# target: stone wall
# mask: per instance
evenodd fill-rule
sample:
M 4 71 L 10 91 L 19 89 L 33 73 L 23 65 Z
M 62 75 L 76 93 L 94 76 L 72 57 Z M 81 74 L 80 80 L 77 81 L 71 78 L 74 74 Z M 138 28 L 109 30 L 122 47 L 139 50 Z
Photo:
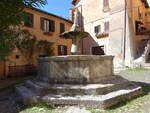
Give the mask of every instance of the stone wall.
M 88 56 L 85 55 L 81 56 L 60 56 L 52 57 L 40 58 L 39 61 L 39 70 L 38 74 L 39 78 L 52 83 L 56 82 L 54 83 L 96 83 L 109 78 L 113 75 L 113 56 Z

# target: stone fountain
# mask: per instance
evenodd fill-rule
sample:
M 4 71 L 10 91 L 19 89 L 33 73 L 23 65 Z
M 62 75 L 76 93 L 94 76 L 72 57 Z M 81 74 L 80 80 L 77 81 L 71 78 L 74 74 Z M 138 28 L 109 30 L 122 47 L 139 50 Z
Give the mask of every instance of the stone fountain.
M 39 58 L 38 75 L 35 79 L 27 81 L 23 84 L 16 86 L 16 91 L 21 98 L 24 104 L 32 104 L 43 103 L 57 105 L 70 105 L 91 106 L 97 108 L 108 108 L 111 106 L 116 104 L 121 101 L 126 99 L 130 99 L 139 95 L 142 93 L 142 88 L 123 78 L 114 74 L 113 61 L 113 56 L 105 56 L 83 55 L 71 55 L 69 56 L 59 56 L 47 57 Z M 63 36 L 72 38 L 75 45 L 78 45 L 78 48 L 75 54 L 81 54 L 81 50 L 78 44 L 79 44 L 80 40 L 79 41 L 79 36 L 85 36 L 86 32 L 76 30 L 72 31 L 63 34 Z

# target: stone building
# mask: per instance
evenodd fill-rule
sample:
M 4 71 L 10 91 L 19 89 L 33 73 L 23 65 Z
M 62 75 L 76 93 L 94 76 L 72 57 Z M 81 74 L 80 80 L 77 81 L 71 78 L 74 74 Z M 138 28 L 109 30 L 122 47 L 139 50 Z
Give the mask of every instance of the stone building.
M 122 67 L 126 66 L 130 67 L 134 66 L 137 62 L 144 62 L 144 63 L 149 61 L 148 57 L 149 53 L 149 38 L 150 21 L 149 16 L 150 18 L 150 10 L 149 5 L 147 0 L 73 0 L 72 2 L 75 6 L 76 8 L 70 10 L 71 14 L 71 18 L 74 22 L 74 12 L 78 12 L 78 21 L 79 19 L 78 26 L 79 26 L 86 31 L 90 33 L 90 37 L 84 38 L 83 41 L 83 54 L 110 55 L 114 55 L 115 57 L 114 61 L 115 67 Z

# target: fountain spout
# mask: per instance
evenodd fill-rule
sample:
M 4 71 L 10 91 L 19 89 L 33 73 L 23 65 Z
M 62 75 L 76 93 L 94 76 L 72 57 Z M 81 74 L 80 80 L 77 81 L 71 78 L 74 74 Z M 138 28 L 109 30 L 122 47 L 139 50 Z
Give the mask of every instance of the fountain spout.
M 61 36 L 61 37 L 69 39 L 72 39 L 72 43 L 71 52 L 73 55 L 81 55 L 82 53 L 82 46 L 81 43 L 82 45 L 81 41 L 82 43 L 82 38 L 84 38 L 90 35 L 88 34 L 90 33 L 84 32 L 86 31 L 81 30 L 81 26 L 82 26 L 79 22 L 80 20 L 79 19 L 80 15 L 78 14 L 80 14 L 78 9 L 76 9 L 74 13 L 74 23 L 70 30 L 70 31 L 62 33 Z

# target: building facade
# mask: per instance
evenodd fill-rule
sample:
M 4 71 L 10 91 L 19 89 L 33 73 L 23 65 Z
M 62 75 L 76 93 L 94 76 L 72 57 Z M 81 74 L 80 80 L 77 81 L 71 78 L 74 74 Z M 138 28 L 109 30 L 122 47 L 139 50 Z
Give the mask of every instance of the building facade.
M 87 42 L 86 39 L 83 43 L 83 48 L 87 47 L 86 48 L 86 49 L 87 50 L 83 49 L 83 54 L 109 55 L 115 55 L 114 62 L 115 67 L 122 67 L 127 66 L 132 67 L 134 64 L 135 60 L 140 58 L 140 57 L 144 56 L 146 50 L 145 49 L 148 45 L 148 41 L 149 35 L 148 31 L 150 27 L 149 24 L 149 18 L 150 14 L 149 13 L 149 9 L 150 9 L 147 1 L 145 0 L 73 0 L 72 2 L 76 7 L 75 9 L 71 9 L 71 19 L 74 20 L 73 15 L 75 11 L 78 12 L 78 17 L 79 23 L 78 21 L 79 26 L 84 28 L 83 29 L 87 32 L 89 32 L 91 40 L 95 40 L 95 43 L 89 43 L 89 38 Z M 146 54 L 149 55 L 148 51 Z
M 29 32 L 39 40 L 45 40 L 52 43 L 53 53 L 54 56 L 65 55 L 71 55 L 71 50 L 72 40 L 70 39 L 65 39 L 60 37 L 60 34 L 66 31 L 69 31 L 72 25 L 72 22 L 68 19 L 43 11 L 39 9 L 33 8 L 25 8 L 25 12 L 27 13 L 27 19 L 23 26 L 20 26 L 20 29 L 29 31 Z M 25 65 L 28 65 L 28 61 L 26 60 L 24 56 L 19 50 L 15 49 L 9 57 L 8 55 L 8 59 L 10 59 L 2 65 L 1 66 L 5 68 L 1 68 L 0 75 L 6 75 L 11 71 L 12 74 L 14 70 L 15 72 L 16 70 L 16 74 L 19 67 L 21 69 L 19 71 L 24 68 Z M 33 61 L 36 66 L 37 64 L 37 56 Z M 39 54 L 39 56 L 44 56 L 44 54 Z
M 72 22 L 67 19 L 63 18 L 58 16 L 41 10 L 34 8 L 26 8 L 25 11 L 27 14 L 28 15 L 27 20 L 24 24 L 24 26 L 21 26 L 21 29 L 23 29 L 27 30 L 39 40 L 45 40 L 49 42 L 53 43 L 53 48 L 54 56 L 64 55 L 68 55 L 72 54 L 70 53 L 72 41 L 68 39 L 64 39 L 59 36 L 62 33 L 66 31 L 69 31 L 72 25 Z M 24 65 L 27 63 L 23 61 L 23 57 L 19 52 L 15 51 L 14 52 L 11 59 L 14 60 L 10 65 Z

